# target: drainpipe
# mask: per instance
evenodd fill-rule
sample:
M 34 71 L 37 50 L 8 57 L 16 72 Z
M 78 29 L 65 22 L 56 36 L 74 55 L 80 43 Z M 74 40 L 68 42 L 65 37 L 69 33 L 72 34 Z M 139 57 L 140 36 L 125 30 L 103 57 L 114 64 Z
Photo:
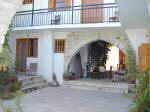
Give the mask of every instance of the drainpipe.
M 33 0 L 32 7 L 32 15 L 31 22 L 31 26 L 33 26 L 33 22 L 34 14 L 34 0 Z
M 72 0 L 72 23 L 73 25 L 73 21 L 74 9 L 74 0 Z

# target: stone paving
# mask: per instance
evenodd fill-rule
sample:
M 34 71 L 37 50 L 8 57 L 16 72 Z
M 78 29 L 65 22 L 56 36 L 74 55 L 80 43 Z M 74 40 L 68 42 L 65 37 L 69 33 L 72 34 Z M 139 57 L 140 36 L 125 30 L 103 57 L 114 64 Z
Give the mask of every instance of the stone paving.
M 22 102 L 21 105 L 23 106 L 24 112 L 128 112 L 128 107 L 131 102 L 127 99 L 122 96 L 122 94 L 116 93 L 112 93 L 99 91 L 95 91 L 75 89 L 59 87 L 49 87 L 29 93 L 23 96 Z M 8 106 L 10 103 L 10 102 L 6 102 Z

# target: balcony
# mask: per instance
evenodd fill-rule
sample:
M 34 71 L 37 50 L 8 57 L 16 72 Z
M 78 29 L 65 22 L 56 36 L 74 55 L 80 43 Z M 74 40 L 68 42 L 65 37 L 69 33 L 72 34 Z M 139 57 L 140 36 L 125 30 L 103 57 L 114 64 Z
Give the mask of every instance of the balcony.
M 119 22 L 119 16 L 118 7 L 116 3 L 108 3 L 106 4 L 95 4 L 85 5 L 75 6 L 56 8 L 50 8 L 46 9 L 32 10 L 17 12 L 16 15 L 13 20 L 12 27 L 15 28 L 27 27 L 40 26 L 56 25 L 75 24 L 89 24 L 106 23 Z

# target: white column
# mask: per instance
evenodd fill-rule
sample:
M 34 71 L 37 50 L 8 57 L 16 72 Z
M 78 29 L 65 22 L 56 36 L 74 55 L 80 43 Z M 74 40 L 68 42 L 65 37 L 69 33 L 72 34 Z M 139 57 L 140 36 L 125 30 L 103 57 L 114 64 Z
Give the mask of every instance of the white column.
M 43 72 L 42 75 L 45 76 L 43 77 L 47 79 L 47 81 L 52 82 L 53 65 L 53 44 L 52 33 L 49 31 L 45 31 L 43 34 L 42 42 L 41 47 L 40 51 L 41 50 L 40 54 L 41 58 L 40 56 L 41 60 L 41 65 L 43 66 L 41 66 L 43 70 L 41 71 Z

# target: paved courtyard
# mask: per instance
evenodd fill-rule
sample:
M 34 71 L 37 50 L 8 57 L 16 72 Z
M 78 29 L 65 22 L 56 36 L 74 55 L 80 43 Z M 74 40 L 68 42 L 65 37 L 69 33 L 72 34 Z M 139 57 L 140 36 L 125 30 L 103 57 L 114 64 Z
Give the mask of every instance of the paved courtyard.
M 23 97 L 21 105 L 23 106 L 24 112 L 128 112 L 128 107 L 130 103 L 130 101 L 122 96 L 122 94 L 116 93 L 103 92 L 99 91 L 95 91 L 83 90 L 66 88 L 58 87 L 49 87 L 29 93 L 24 96 Z

